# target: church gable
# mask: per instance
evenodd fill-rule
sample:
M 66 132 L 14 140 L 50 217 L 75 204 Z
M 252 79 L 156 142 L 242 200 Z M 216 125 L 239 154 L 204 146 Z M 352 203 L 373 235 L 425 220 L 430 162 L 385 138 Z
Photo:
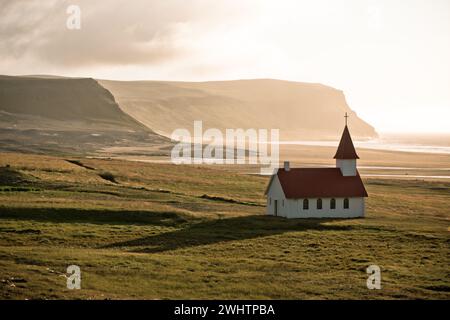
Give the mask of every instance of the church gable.
M 272 175 L 271 179 L 266 190 L 265 195 L 269 195 L 273 197 L 277 197 L 281 199 L 286 197 L 278 176 L 278 175 L 274 174 L 276 175 Z

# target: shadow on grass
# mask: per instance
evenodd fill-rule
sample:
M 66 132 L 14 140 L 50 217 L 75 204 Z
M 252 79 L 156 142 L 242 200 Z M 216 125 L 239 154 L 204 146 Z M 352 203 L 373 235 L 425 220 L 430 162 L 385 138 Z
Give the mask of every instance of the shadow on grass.
M 353 226 L 330 224 L 329 222 L 342 220 L 340 219 L 308 219 L 294 220 L 262 215 L 256 215 L 210 220 L 187 218 L 175 212 L 112 210 L 87 210 L 72 208 L 0 208 L 0 219 L 57 223 L 82 223 L 106 225 L 156 225 L 176 227 L 178 230 L 110 244 L 101 248 L 127 248 L 134 252 L 153 253 L 230 241 L 250 239 L 297 231 L 344 231 L 353 230 Z
M 187 221 L 185 217 L 174 212 L 145 211 L 109 210 L 91 209 L 87 210 L 72 208 L 0 208 L 0 219 L 17 220 L 59 223 L 83 223 L 100 224 L 123 225 L 148 225 L 177 226 Z
M 215 220 L 211 220 L 188 224 L 182 229 L 157 235 L 144 237 L 129 241 L 115 243 L 104 247 L 105 248 L 119 247 L 130 248 L 132 252 L 151 253 L 155 253 L 178 249 L 229 241 L 249 239 L 274 235 L 295 231 L 307 231 L 311 230 L 324 231 L 345 231 L 352 230 L 352 226 L 331 225 L 326 222 L 336 221 L 332 219 L 321 219 L 289 220 L 275 217 L 258 215 L 237 217 Z

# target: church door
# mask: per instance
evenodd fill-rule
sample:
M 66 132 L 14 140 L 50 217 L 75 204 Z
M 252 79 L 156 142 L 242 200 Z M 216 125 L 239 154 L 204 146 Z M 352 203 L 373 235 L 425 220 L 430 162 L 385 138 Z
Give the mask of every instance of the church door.
M 274 200 L 274 215 L 277 216 L 278 214 L 278 200 Z

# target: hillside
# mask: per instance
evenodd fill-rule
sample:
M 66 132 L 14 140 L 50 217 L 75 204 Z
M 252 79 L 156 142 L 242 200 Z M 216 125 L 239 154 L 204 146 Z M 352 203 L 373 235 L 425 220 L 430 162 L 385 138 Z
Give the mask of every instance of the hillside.
M 93 79 L 49 78 L 18 77 L 0 76 L 0 138 L 2 150 L 77 152 L 92 152 L 107 146 L 118 146 L 127 142 L 154 144 L 167 143 L 168 140 L 156 134 L 121 110 L 110 92 L 101 86 Z
M 348 106 L 343 92 L 320 84 L 304 83 L 265 79 L 249 80 L 199 82 L 132 81 L 128 82 L 99 80 L 100 84 L 110 90 L 124 111 L 156 132 L 168 136 L 177 128 L 186 128 L 192 130 L 193 120 L 203 120 L 204 128 L 212 127 L 221 129 L 230 128 L 279 128 L 281 140 L 328 139 L 337 139 L 341 133 L 344 121 L 343 116 L 345 112 L 349 112 L 352 135 L 357 138 L 370 138 L 378 136 L 374 128 L 357 116 Z

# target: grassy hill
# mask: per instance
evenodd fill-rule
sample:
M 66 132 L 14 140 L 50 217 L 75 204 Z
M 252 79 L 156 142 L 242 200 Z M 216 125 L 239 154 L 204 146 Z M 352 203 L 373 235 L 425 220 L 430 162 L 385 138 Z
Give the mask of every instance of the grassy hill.
M 56 120 L 70 121 L 76 123 L 84 121 L 87 125 L 91 124 L 108 126 L 124 130 L 141 130 L 145 128 L 122 111 L 117 104 L 110 92 L 102 87 L 93 79 L 87 78 L 83 79 L 61 78 L 53 79 L 0 76 L 0 110 L 9 113 L 23 115 L 29 115 Z M 65 125 L 70 126 L 70 122 Z
M 293 220 L 264 216 L 263 192 L 269 177 L 237 174 L 223 168 L 219 170 L 209 166 L 185 166 L 77 158 L 68 158 L 7 153 L 0 155 L 0 299 L 73 299 L 81 298 L 100 299 L 110 298 L 175 299 L 179 298 L 234 299 L 450 299 L 450 284 L 448 274 L 449 256 L 449 182 L 365 179 L 369 197 L 367 201 L 367 216 L 363 219 L 333 220 L 319 219 Z M 66 290 L 65 268 L 72 264 L 80 265 L 82 275 L 81 290 Z M 382 273 L 382 290 L 368 290 L 366 268 L 372 264 L 380 265 Z
M 342 130 L 344 112 L 348 112 L 351 116 L 352 136 L 362 138 L 378 136 L 374 128 L 358 117 L 348 106 L 343 92 L 321 84 L 304 83 L 266 79 L 258 80 L 247 80 L 200 82 L 132 81 L 128 82 L 99 80 L 100 84 L 111 91 L 124 111 L 160 134 L 170 135 L 175 128 L 186 128 L 192 130 L 193 120 L 203 120 L 205 129 L 209 127 L 222 129 L 229 128 L 279 128 L 282 140 L 325 139 L 337 139 Z
M 104 88 L 92 79 L 13 77 L 6 76 L 0 76 L 0 138 L 2 150 L 13 150 L 43 152 L 91 152 L 105 147 L 125 144 L 126 142 L 155 144 L 168 142 L 166 138 L 161 137 L 122 111 L 109 91 Z

